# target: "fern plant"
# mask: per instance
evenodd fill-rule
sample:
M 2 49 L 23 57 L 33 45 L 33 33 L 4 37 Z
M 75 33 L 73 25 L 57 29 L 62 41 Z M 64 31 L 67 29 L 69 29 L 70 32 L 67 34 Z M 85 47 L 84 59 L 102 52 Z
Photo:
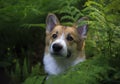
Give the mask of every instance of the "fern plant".
M 90 17 L 91 20 L 89 21 L 90 27 L 90 29 L 95 33 L 89 33 L 93 36 L 90 36 L 95 38 L 91 38 L 97 42 L 98 41 L 102 42 L 103 43 L 99 43 L 98 46 L 98 47 L 102 49 L 99 50 L 104 50 L 104 52 L 107 52 L 109 49 L 109 52 L 105 54 L 107 55 L 109 54 L 110 56 L 111 54 L 112 49 L 111 51 L 112 46 L 111 48 L 112 42 L 113 40 L 115 35 L 114 32 L 117 31 L 115 30 L 119 28 L 119 26 L 115 25 L 113 20 L 112 22 L 110 19 L 110 17 L 112 13 L 111 14 L 110 12 L 108 16 L 108 9 L 109 6 L 112 2 L 107 6 L 108 5 L 103 2 L 105 1 L 98 2 L 100 3 L 93 1 L 89 1 L 85 3 L 85 6 L 87 6 L 83 11 L 83 12 L 86 16 L 87 14 L 89 18 Z M 119 1 L 113 1 L 113 3 L 117 2 Z M 112 16 L 111 19 L 113 19 Z M 104 44 L 106 45 L 103 45 Z
M 58 11 L 56 12 L 62 15 L 63 15 L 60 20 L 63 22 L 67 22 L 65 23 L 72 25 L 74 23 L 84 15 L 82 13 L 77 7 L 73 6 L 73 2 L 74 3 L 78 1 L 68 0 L 67 0 L 65 1 L 60 4 L 62 8 L 60 10 L 56 10 Z

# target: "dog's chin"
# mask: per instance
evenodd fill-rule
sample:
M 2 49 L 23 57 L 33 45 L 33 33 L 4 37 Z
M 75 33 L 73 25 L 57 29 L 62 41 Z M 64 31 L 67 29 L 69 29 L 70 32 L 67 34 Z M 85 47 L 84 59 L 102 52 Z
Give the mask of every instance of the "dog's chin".
M 52 52 L 51 55 L 55 57 L 59 57 L 57 58 L 61 57 L 62 58 L 67 56 L 65 55 L 60 53 Z

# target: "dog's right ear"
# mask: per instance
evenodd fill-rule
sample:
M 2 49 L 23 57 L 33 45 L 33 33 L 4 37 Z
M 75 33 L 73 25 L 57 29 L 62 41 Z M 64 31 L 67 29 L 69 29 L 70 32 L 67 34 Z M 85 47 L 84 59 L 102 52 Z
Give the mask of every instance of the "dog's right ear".
M 89 19 L 87 17 L 84 17 L 80 18 L 75 24 L 76 29 L 77 28 L 78 33 L 80 37 L 80 38 L 85 39 L 87 37 L 88 25 L 89 24 L 85 24 L 81 26 L 79 26 L 80 22 L 84 21 L 88 21 Z
M 48 15 L 46 21 L 46 32 L 48 32 L 48 33 L 52 31 L 55 26 L 59 24 L 59 21 L 57 17 L 55 17 L 57 16 L 51 13 L 49 14 Z

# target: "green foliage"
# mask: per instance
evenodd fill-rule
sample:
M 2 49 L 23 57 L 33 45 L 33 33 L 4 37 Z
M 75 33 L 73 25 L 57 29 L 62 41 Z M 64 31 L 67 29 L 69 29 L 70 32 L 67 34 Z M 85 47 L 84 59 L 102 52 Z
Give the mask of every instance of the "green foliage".
M 34 81 L 39 80 L 41 79 L 42 82 L 42 78 L 45 76 L 41 77 L 40 76 L 42 73 L 44 76 L 44 72 L 42 68 L 41 67 L 40 63 L 37 64 L 33 66 L 32 67 L 31 73 L 29 72 L 29 68 L 26 57 L 23 62 L 23 66 L 21 66 L 19 60 L 16 60 L 16 62 L 15 69 L 14 69 L 10 72 L 11 74 L 10 73 L 11 77 L 12 80 L 11 81 L 12 84 L 16 84 L 20 83 L 20 82 L 25 80 L 25 84 L 29 84 L 27 83 L 30 82 L 31 79 L 36 80 Z M 34 82 L 29 83 L 32 84 L 34 84 Z M 36 82 L 35 84 L 37 84 Z
M 42 80 L 44 79 L 44 76 L 30 76 L 32 77 L 28 77 L 23 84 L 42 84 Z
M 26 60 L 28 59 L 25 58 L 23 62 L 23 67 L 21 66 L 19 60 L 16 60 L 15 70 L 14 68 L 10 73 L 11 73 L 11 77 L 12 81 L 10 81 L 14 84 L 18 83 L 22 80 L 23 80 L 27 77 L 29 76 L 28 67 Z
M 38 64 L 33 67 L 32 66 L 32 70 L 31 74 L 28 75 L 30 76 L 28 76 L 23 84 L 42 84 L 43 80 L 44 80 L 45 74 L 42 72 L 44 72 L 42 68 L 41 69 L 39 62 Z
M 60 4 L 62 8 L 56 11 L 56 13 L 58 13 L 64 16 L 61 17 L 61 20 L 62 22 L 66 22 L 70 24 L 71 25 L 77 21 L 79 19 L 81 19 L 79 18 L 83 16 L 83 15 L 79 9 L 73 5 L 73 1 L 75 3 L 79 1 L 75 0 L 77 1 L 69 0 L 67 0 L 65 1 Z
M 13 84 L 18 83 L 20 82 L 21 74 L 21 68 L 19 63 L 17 59 L 16 63 L 15 70 L 11 71 L 11 75 L 10 73 L 11 77 L 12 80 L 11 81 Z
M 86 41 L 86 55 L 88 59 L 84 62 L 79 64 L 74 67 L 70 68 L 68 71 L 63 74 L 56 76 L 50 77 L 48 80 L 44 81 L 47 84 L 57 84 L 55 83 L 64 84 L 119 84 L 120 82 L 120 54 L 119 50 L 120 42 L 119 36 L 120 38 L 120 15 L 120 7 L 118 7 L 120 3 L 120 0 L 56 0 L 58 1 L 50 0 L 35 0 L 37 1 L 31 0 L 1 0 L 0 3 L 0 59 L 0 68 L 4 69 L 11 78 L 11 80 L 12 84 L 21 84 L 22 81 L 23 83 L 24 84 L 41 84 L 43 81 L 45 76 L 41 60 L 43 55 L 44 50 L 45 26 L 45 19 L 48 13 L 51 12 L 56 13 L 58 17 L 61 20 L 62 24 L 68 25 L 72 25 L 83 16 L 87 16 L 89 19 L 87 23 L 89 26 L 89 30 Z M 87 22 L 84 22 L 79 25 L 86 24 L 86 23 Z
M 72 22 L 76 22 L 82 15 L 80 11 L 80 10 L 73 6 L 72 7 L 69 1 L 65 1 L 66 5 L 64 5 L 62 9 L 60 11 L 61 14 L 67 14 L 65 16 L 61 17 L 61 20 L 71 20 Z

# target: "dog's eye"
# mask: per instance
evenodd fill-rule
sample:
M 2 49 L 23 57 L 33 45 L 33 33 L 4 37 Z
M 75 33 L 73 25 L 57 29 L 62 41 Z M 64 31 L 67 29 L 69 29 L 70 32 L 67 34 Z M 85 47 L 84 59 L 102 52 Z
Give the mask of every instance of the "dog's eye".
M 69 35 L 68 35 L 66 39 L 69 41 L 72 41 L 73 39 L 73 37 Z
M 57 38 L 57 34 L 53 34 L 52 36 L 54 39 Z

